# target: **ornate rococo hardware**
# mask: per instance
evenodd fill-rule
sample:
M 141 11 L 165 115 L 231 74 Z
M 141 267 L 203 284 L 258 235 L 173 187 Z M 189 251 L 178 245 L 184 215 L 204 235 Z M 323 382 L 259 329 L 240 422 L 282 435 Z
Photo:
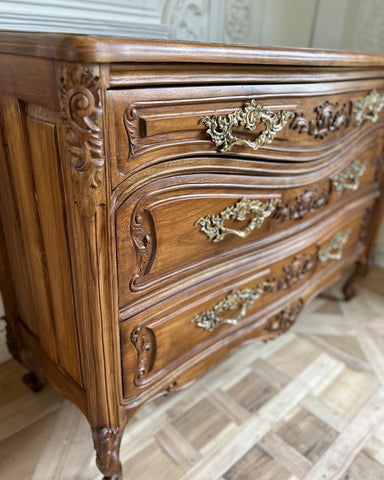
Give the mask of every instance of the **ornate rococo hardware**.
M 346 189 L 357 190 L 359 186 L 359 177 L 362 176 L 365 171 L 368 162 L 363 162 L 354 160 L 345 170 L 333 178 L 332 182 L 335 189 L 341 195 Z
M 321 262 L 325 264 L 330 260 L 339 260 L 342 258 L 343 248 L 347 241 L 350 235 L 351 231 L 350 230 L 338 233 L 334 235 L 329 244 L 325 247 L 319 250 L 318 255 Z
M 209 239 L 215 242 L 223 240 L 226 235 L 233 234 L 243 238 L 247 237 L 255 228 L 260 228 L 266 218 L 270 216 L 280 202 L 280 199 L 270 199 L 266 201 L 254 200 L 243 198 L 234 205 L 228 207 L 217 215 L 209 215 L 199 219 L 194 223 L 201 226 L 201 231 L 205 233 Z M 247 214 L 252 214 L 253 218 L 243 230 L 238 230 L 233 228 L 225 227 L 224 223 L 229 220 L 245 221 Z
M 267 291 L 270 285 L 266 280 L 252 289 L 232 290 L 228 296 L 216 304 L 212 309 L 195 316 L 191 321 L 192 322 L 197 324 L 197 326 L 209 331 L 211 331 L 217 328 L 222 324 L 228 324 L 235 325 L 245 317 L 247 311 L 260 296 L 266 291 Z M 235 318 L 220 317 L 220 313 L 227 311 L 230 311 L 240 309 Z
M 215 115 L 210 117 L 206 116 L 198 122 L 203 123 L 207 128 L 207 132 L 217 147 L 221 146 L 220 152 L 226 152 L 232 150 L 234 145 L 244 145 L 254 150 L 258 149 L 265 144 L 271 143 L 278 132 L 282 130 L 290 119 L 294 117 L 294 113 L 286 111 L 282 111 L 273 113 L 270 108 L 261 106 L 253 99 L 248 106 L 243 109 L 237 109 L 225 118 Z M 266 128 L 260 133 L 254 141 L 236 137 L 232 132 L 233 127 L 241 126 L 251 130 L 255 130 L 257 125 L 262 122 L 265 124 Z
M 374 123 L 377 122 L 379 113 L 383 109 L 384 105 L 384 96 L 380 96 L 376 89 L 373 89 L 363 100 L 355 100 L 354 105 L 355 120 L 357 127 L 363 124 L 365 120 L 369 120 Z

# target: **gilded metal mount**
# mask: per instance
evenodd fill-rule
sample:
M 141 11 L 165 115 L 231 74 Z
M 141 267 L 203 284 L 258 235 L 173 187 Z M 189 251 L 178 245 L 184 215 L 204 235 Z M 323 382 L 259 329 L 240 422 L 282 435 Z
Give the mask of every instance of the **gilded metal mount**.
M 362 176 L 365 171 L 368 162 L 365 162 L 354 160 L 345 170 L 333 178 L 332 181 L 333 185 L 338 193 L 342 194 L 346 189 L 357 190 L 359 186 L 359 177 Z
M 242 198 L 235 205 L 228 207 L 217 215 L 209 215 L 199 219 L 194 223 L 201 226 L 201 231 L 205 233 L 209 239 L 215 242 L 223 240 L 226 235 L 233 234 L 245 239 L 255 228 L 260 228 L 266 218 L 272 214 L 277 205 L 281 203 L 280 199 L 270 199 L 266 201 L 254 200 Z M 245 228 L 241 230 L 227 227 L 223 224 L 229 220 L 244 221 L 250 213 L 253 217 Z
M 207 132 L 217 147 L 221 146 L 220 152 L 226 152 L 232 150 L 234 145 L 244 145 L 254 150 L 258 149 L 265 144 L 271 143 L 278 132 L 282 130 L 290 119 L 294 117 L 294 112 L 282 111 L 274 113 L 267 107 L 260 106 L 253 98 L 248 106 L 243 109 L 237 109 L 224 118 L 220 116 L 214 115 L 210 117 L 207 116 L 201 119 L 199 123 L 203 123 L 207 128 Z M 255 141 L 236 137 L 232 131 L 233 127 L 241 126 L 251 130 L 255 130 L 258 124 L 263 122 L 266 128 L 258 135 Z
M 341 260 L 343 252 L 343 248 L 347 241 L 352 231 L 348 230 L 347 231 L 338 233 L 334 235 L 329 244 L 325 247 L 319 250 L 318 255 L 319 259 L 324 266 L 330 260 Z
M 266 280 L 252 289 L 233 290 L 222 300 L 217 303 L 212 309 L 195 316 L 191 321 L 207 331 L 211 331 L 217 328 L 222 324 L 228 324 L 235 325 L 244 318 L 247 312 L 252 306 L 255 301 L 266 291 L 271 284 Z M 236 316 L 232 318 L 222 317 L 219 315 L 223 312 L 234 310 L 239 310 Z
M 363 124 L 367 119 L 374 123 L 377 122 L 379 113 L 383 109 L 384 105 L 384 96 L 380 96 L 376 89 L 373 89 L 363 100 L 356 100 L 354 103 L 354 109 L 356 125 L 359 126 Z

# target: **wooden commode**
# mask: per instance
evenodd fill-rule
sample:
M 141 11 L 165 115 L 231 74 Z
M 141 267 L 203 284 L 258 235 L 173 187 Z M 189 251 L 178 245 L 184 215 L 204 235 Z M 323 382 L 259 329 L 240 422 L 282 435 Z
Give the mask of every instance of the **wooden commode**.
M 1 32 L 0 37 L 0 214 L 1 288 L 6 310 L 9 351 L 30 370 L 24 380 L 37 391 L 47 379 L 83 411 L 90 423 L 100 471 L 108 479 L 122 479 L 118 449 L 125 424 L 149 400 L 188 385 L 245 341 L 255 337 L 269 341 L 292 326 L 305 304 L 337 279 L 347 266 L 357 265 L 343 291 L 347 300 L 355 294 L 354 283 L 366 273 L 372 262 L 373 249 L 384 208 L 384 56 L 310 50 L 275 49 L 102 38 L 82 36 Z

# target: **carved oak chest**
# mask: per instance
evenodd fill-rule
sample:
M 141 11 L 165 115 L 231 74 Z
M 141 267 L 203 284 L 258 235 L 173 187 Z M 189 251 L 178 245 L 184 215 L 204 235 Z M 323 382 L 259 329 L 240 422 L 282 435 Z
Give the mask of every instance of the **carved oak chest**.
M 120 479 L 119 446 L 124 426 L 140 407 L 155 397 L 187 385 L 247 339 L 257 337 L 268 341 L 290 328 L 307 302 L 334 281 L 348 265 L 356 264 L 354 273 L 343 289 L 347 300 L 354 295 L 354 282 L 368 270 L 383 208 L 384 56 L 319 51 L 253 48 L 2 32 L 0 36 L 0 153 L 1 287 L 6 308 L 9 347 L 14 356 L 31 370 L 25 379 L 37 391 L 48 378 L 62 394 L 78 405 L 90 422 L 100 471 L 109 479 Z

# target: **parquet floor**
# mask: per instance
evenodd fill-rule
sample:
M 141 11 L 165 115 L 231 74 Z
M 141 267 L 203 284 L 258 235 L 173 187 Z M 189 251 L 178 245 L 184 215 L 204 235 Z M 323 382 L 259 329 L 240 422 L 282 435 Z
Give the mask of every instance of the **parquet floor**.
M 244 347 L 187 390 L 155 401 L 143 409 L 126 429 L 121 449 L 126 480 L 384 480 L 384 270 L 375 268 L 366 280 L 360 284 L 360 295 L 349 303 L 322 296 L 307 306 L 294 329 L 268 345 L 255 341 Z M 20 380 L 23 370 L 14 360 L 0 364 L 0 480 L 101 480 L 93 461 L 94 456 L 90 432 L 86 422 L 78 410 L 49 387 L 39 394 L 32 394 Z

